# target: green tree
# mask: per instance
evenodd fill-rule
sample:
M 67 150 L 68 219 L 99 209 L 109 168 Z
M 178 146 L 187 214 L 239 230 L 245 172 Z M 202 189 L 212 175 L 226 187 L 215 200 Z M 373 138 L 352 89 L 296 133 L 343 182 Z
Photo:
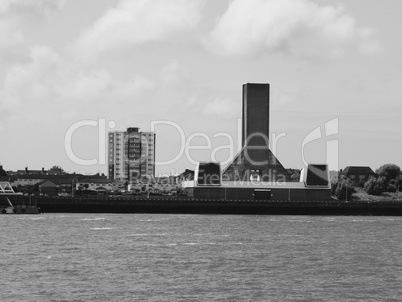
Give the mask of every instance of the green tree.
M 401 174 L 397 180 L 397 186 L 400 186 L 401 188 L 399 189 L 402 189 L 402 175 Z
M 66 174 L 66 171 L 59 166 L 55 165 L 53 166 L 48 170 L 50 173 L 61 174 Z
M 388 184 L 387 189 L 388 193 L 389 192 L 395 193 L 397 190 L 397 180 L 395 179 L 391 179 Z
M 401 171 L 400 167 L 394 164 L 385 164 L 376 170 L 376 172 L 379 176 L 380 177 L 385 177 L 387 181 L 388 182 L 393 179 L 398 179 L 401 173 Z
M 387 180 L 385 176 L 381 176 L 383 177 L 374 178 L 374 177 L 369 179 L 366 183 L 364 187 L 364 189 L 368 194 L 373 195 L 380 195 L 384 192 L 387 191 L 388 184 Z
M 337 200 L 350 200 L 352 195 L 355 191 L 354 187 L 351 185 L 351 181 L 346 177 L 342 176 L 338 181 L 334 187 L 332 188 L 333 192 L 333 195 L 339 199 Z

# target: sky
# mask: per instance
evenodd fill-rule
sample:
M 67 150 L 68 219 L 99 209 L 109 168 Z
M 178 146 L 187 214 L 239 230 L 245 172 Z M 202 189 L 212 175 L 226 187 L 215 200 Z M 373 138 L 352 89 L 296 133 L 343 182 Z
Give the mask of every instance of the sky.
M 331 169 L 341 169 L 350 165 L 366 165 L 376 169 L 383 164 L 392 163 L 402 166 L 402 41 L 400 37 L 402 2 L 398 0 L 379 1 L 355 0 L 342 1 L 316 0 L 87 0 L 0 0 L 0 163 L 6 170 L 51 168 L 55 164 L 72 173 L 107 173 L 105 138 L 108 131 L 124 130 L 128 127 L 139 127 L 141 131 L 156 131 L 156 174 L 182 173 L 185 169 L 193 169 L 198 161 L 220 161 L 224 167 L 239 151 L 242 91 L 244 83 L 270 83 L 270 146 L 285 168 L 302 168 L 306 162 L 329 163 Z

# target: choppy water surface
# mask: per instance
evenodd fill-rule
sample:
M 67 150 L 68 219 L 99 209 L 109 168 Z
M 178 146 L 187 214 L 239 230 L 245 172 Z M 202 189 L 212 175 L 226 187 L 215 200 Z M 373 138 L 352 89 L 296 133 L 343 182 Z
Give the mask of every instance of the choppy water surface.
M 2 258 L 0 264 L 0 301 L 349 301 L 402 301 L 402 217 L 326 217 L 304 216 L 226 216 L 222 215 L 74 214 L 47 214 L 43 215 L 0 215 L 0 250 Z

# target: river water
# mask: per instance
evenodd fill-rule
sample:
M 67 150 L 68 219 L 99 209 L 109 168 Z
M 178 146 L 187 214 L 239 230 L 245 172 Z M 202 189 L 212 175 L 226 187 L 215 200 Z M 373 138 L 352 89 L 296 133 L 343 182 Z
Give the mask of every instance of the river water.
M 402 301 L 402 217 L 315 216 L 179 215 L 147 214 L 46 214 L 42 215 L 0 215 L 0 250 L 2 258 L 0 264 L 0 301 Z

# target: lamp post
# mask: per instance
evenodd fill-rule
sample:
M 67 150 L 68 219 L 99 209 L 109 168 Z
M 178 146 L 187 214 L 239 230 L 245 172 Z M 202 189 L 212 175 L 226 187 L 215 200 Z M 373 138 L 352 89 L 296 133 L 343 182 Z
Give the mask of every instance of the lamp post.
M 347 190 L 348 189 L 347 185 L 345 185 L 346 191 L 346 203 L 348 201 L 347 198 L 348 197 Z
M 74 183 L 74 179 L 72 179 L 71 194 L 71 195 L 74 199 L 75 195 L 75 190 Z

